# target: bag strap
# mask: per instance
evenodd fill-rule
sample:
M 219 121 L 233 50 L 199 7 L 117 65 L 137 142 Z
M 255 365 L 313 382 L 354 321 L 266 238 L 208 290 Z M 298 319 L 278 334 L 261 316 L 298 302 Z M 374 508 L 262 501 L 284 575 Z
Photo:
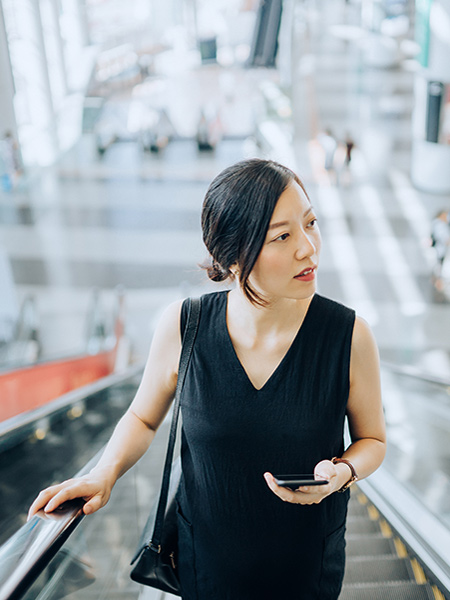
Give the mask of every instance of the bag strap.
M 161 551 L 161 542 L 164 518 L 167 502 L 177 429 L 180 406 L 181 394 L 194 343 L 198 328 L 201 304 L 201 299 L 197 298 L 189 298 L 185 301 L 188 307 L 188 313 L 187 322 L 183 338 L 174 403 L 173 408 L 173 413 L 164 468 L 162 483 L 152 538 L 149 544 L 150 549 L 158 553 Z

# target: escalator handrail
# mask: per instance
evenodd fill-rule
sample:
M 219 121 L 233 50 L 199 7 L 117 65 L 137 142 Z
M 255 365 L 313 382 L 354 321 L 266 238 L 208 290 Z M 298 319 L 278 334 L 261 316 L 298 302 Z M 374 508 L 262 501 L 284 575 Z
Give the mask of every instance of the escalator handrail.
M 106 376 L 86 385 L 73 390 L 46 404 L 37 408 L 10 418 L 3 422 L 0 422 L 0 441 L 3 436 L 8 436 L 24 426 L 29 425 L 52 414 L 63 410 L 72 405 L 82 401 L 93 394 L 133 377 L 143 371 L 143 364 L 139 363 L 130 367 L 123 371 Z
M 19 600 L 43 571 L 84 517 L 82 510 L 84 502 L 80 500 L 75 500 L 65 504 L 63 508 L 47 515 L 41 510 L 0 547 L 0 600 Z M 9 424 L 8 432 L 47 415 L 63 409 L 70 405 L 83 400 L 97 392 L 130 379 L 141 373 L 143 369 L 143 364 L 137 364 L 120 373 L 110 375 L 67 394 L 43 407 L 11 419 L 14 423 Z M 98 461 L 103 449 L 102 449 L 73 477 L 79 477 L 90 471 Z
M 79 499 L 65 503 L 63 507 L 48 515 L 42 510 L 35 515 L 8 540 L 0 548 L 0 600 L 19 600 L 53 558 L 84 517 L 82 510 L 84 500 Z M 74 477 L 81 476 L 90 471 L 98 461 L 102 451 L 101 449 Z
M 448 387 L 450 386 L 450 379 L 425 372 L 414 366 L 410 365 L 403 365 L 389 362 L 385 361 L 381 361 L 381 366 L 386 369 L 397 374 L 419 379 L 423 381 Z

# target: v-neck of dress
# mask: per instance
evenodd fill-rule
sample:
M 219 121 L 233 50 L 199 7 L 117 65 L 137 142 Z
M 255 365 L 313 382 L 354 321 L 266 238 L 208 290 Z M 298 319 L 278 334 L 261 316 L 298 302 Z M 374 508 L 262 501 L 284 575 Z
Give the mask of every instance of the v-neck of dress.
M 317 298 L 317 294 L 314 295 L 309 305 L 305 315 L 293 339 L 282 358 L 275 368 L 260 388 L 255 387 L 247 372 L 238 356 L 230 335 L 227 322 L 228 296 L 228 290 L 224 295 L 225 297 L 223 315 L 223 325 L 225 330 L 225 334 L 232 354 L 240 370 L 251 387 L 256 392 L 262 392 L 271 383 L 288 359 L 292 350 L 304 329 L 306 323 L 310 316 L 311 310 Z

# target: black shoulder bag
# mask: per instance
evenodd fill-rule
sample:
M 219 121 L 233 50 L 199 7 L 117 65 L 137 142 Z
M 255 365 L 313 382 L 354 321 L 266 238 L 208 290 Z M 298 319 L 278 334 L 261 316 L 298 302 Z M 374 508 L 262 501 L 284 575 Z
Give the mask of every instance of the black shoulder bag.
M 188 299 L 188 317 L 182 345 L 172 420 L 159 499 L 151 511 L 143 532 L 138 549 L 131 563 L 136 563 L 129 576 L 136 582 L 177 595 L 181 595 L 177 569 L 177 521 L 175 497 L 181 477 L 181 463 L 179 458 L 172 464 L 178 421 L 181 394 L 198 327 L 200 312 L 200 299 Z

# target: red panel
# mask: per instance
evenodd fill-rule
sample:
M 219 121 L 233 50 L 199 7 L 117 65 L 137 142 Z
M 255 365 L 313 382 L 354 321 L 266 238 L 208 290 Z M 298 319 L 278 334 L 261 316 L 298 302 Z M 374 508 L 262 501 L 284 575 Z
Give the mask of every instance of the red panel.
M 19 414 L 36 408 L 43 405 L 76 388 L 83 386 L 109 374 L 113 371 L 116 352 L 114 348 L 112 351 L 61 361 L 53 361 L 19 369 L 0 375 L 0 422 Z

